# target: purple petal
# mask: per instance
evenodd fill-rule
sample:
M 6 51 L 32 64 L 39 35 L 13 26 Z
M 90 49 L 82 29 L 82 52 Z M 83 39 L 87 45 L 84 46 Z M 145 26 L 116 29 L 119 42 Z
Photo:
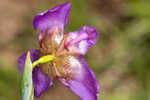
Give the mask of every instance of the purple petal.
M 68 51 L 72 53 L 78 53 L 82 55 L 83 55 L 87 52 L 88 48 L 95 44 L 98 38 L 98 34 L 95 28 L 86 26 L 82 27 L 79 31 L 74 32 L 70 32 L 65 38 L 65 49 L 66 47 Z
M 39 29 L 40 30 L 40 34 L 39 34 L 38 38 L 40 45 L 42 54 L 43 53 L 51 53 L 58 48 L 58 46 L 63 38 L 65 28 L 68 21 L 70 11 L 71 7 L 71 3 L 69 2 L 66 3 L 58 6 L 56 6 L 56 7 L 42 13 L 40 13 L 34 17 L 33 25 L 35 30 Z
M 40 96 L 42 92 L 44 92 L 51 84 L 52 86 L 52 82 L 49 77 L 45 75 L 45 74 L 41 72 L 39 66 L 38 66 L 34 68 L 33 71 L 33 77 L 32 75 L 33 79 L 34 93 L 35 96 L 38 97 Z M 21 76 L 24 69 L 24 66 L 27 53 L 24 54 L 24 55 L 19 58 L 18 62 L 18 66 L 20 74 Z M 38 50 L 30 50 L 31 56 L 31 61 L 33 62 L 39 58 L 40 56 L 40 51 Z
M 96 100 L 98 99 L 99 85 L 94 74 L 91 69 L 90 69 L 82 56 L 80 56 L 78 60 L 78 61 L 74 59 L 74 61 L 72 58 L 72 62 L 69 62 L 73 64 L 71 65 L 75 65 L 75 63 L 77 68 L 78 66 L 78 72 L 75 72 L 77 73 L 73 75 L 72 79 L 68 80 L 62 79 L 62 78 L 60 79 L 62 83 L 68 87 L 77 95 L 83 100 Z M 75 68 L 75 67 L 76 66 L 72 67 Z
M 38 30 L 36 29 L 39 29 L 41 31 L 47 31 L 45 30 L 50 29 L 54 27 L 58 27 L 63 32 L 68 21 L 70 9 L 71 9 L 71 4 L 72 3 L 68 2 L 67 3 L 57 6 L 49 10 L 42 13 L 39 13 L 36 17 L 35 15 L 33 23 L 34 29 Z
M 21 75 L 22 75 L 24 68 L 25 61 L 27 53 L 23 54 L 25 55 L 19 57 L 18 62 L 18 66 L 20 74 Z M 33 62 L 39 58 L 40 56 L 40 51 L 38 50 L 30 50 L 31 58 L 32 63 Z
M 35 67 L 37 68 L 34 68 L 33 73 L 33 77 L 34 91 L 34 96 L 39 97 L 41 94 L 42 93 L 46 91 L 46 89 L 52 85 L 52 82 L 49 77 L 44 74 L 41 72 L 39 67 Z

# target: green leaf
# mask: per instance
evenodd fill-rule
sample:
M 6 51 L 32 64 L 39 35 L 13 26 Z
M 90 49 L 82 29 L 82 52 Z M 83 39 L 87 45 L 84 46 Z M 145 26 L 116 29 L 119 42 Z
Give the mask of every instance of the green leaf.
M 24 71 L 21 78 L 21 100 L 33 100 L 34 94 L 33 89 L 34 91 L 33 87 L 32 74 L 32 63 L 30 57 L 30 52 L 28 52 L 26 58 L 24 69 Z

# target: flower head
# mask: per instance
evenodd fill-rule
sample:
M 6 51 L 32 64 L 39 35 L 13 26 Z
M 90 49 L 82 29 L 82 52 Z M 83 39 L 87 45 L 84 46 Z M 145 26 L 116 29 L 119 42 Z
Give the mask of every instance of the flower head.
M 38 39 L 40 46 L 40 50 L 31 50 L 31 59 L 33 63 L 35 66 L 33 70 L 33 78 L 34 94 L 37 98 L 38 97 L 42 94 L 41 93 L 45 92 L 47 88 L 53 84 L 52 80 L 55 76 L 63 84 L 68 87 L 77 95 L 83 100 L 97 100 L 97 98 L 99 90 L 99 85 L 94 74 L 90 68 L 88 66 L 83 57 L 87 51 L 89 47 L 90 47 L 96 43 L 98 37 L 97 35 L 97 31 L 93 27 L 83 26 L 80 30 L 73 32 L 69 32 L 68 34 L 64 35 L 65 28 L 69 17 L 69 13 L 71 8 L 71 5 L 68 1 L 67 3 L 57 6 L 43 13 L 40 13 L 34 17 L 33 25 L 35 30 L 40 30 L 39 37 L 38 35 Z M 24 55 L 19 58 L 19 65 L 18 63 L 20 73 L 22 76 L 22 72 L 24 68 L 26 53 Z M 50 77 L 44 72 L 41 70 L 46 67 L 50 68 L 51 72 L 51 76 Z M 50 62 L 46 62 L 50 60 L 48 60 L 43 64 L 36 63 L 41 61 L 41 59 L 49 59 L 53 60 Z

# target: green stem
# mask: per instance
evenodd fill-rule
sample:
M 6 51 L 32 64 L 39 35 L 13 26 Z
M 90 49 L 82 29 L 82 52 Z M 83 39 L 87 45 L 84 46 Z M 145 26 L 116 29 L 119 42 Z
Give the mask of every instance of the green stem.
M 34 61 L 32 65 L 32 69 L 34 69 L 34 67 L 41 63 L 46 63 L 52 61 L 53 61 L 54 57 L 54 55 L 45 55 L 47 56 L 43 56 L 38 59 L 39 60 Z

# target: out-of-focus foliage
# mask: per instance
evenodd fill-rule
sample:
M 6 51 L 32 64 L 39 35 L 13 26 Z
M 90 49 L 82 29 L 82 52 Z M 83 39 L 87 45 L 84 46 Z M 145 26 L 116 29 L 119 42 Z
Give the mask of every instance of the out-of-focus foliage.
M 150 100 L 150 83 L 149 79 L 150 73 L 150 11 L 150 0 L 70 0 L 72 4 L 72 8 L 70 17 L 69 22 L 67 26 L 67 32 L 76 30 L 80 28 L 84 25 L 94 26 L 99 32 L 99 39 L 96 45 L 90 49 L 85 57 L 89 65 L 93 70 L 96 74 L 98 80 L 101 86 L 100 91 L 100 96 L 99 100 Z M 38 13 L 62 3 L 66 2 L 67 0 L 13 0 L 3 0 L 0 4 L 1 9 L 0 22 L 1 27 L 0 28 L 1 35 L 0 44 L 0 61 L 1 65 L 0 70 L 0 100 L 12 100 L 12 98 L 15 100 L 20 100 L 19 93 L 19 79 L 20 81 L 19 73 L 17 67 L 17 60 L 20 55 L 29 49 L 33 49 L 38 48 L 37 35 L 32 26 L 32 21 L 34 16 Z M 78 100 L 78 98 L 68 89 L 56 81 L 57 84 L 49 88 L 47 92 L 41 96 L 38 100 Z

